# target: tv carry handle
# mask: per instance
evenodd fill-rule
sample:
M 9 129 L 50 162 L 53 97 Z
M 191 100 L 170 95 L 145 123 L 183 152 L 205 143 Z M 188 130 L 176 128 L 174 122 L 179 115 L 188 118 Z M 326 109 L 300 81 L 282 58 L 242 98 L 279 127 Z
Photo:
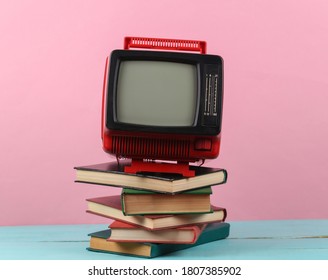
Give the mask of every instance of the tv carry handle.
M 189 40 L 171 39 L 166 39 L 138 37 L 124 37 L 124 49 L 128 50 L 133 48 L 150 49 L 171 50 L 178 51 L 199 52 L 201 54 L 206 54 L 206 41 Z M 131 165 L 125 167 L 124 171 L 127 173 L 148 172 L 171 173 L 175 173 L 180 174 L 185 177 L 195 177 L 195 171 L 189 169 L 189 162 L 181 162 L 179 161 L 175 163 L 165 163 L 159 162 L 132 158 Z

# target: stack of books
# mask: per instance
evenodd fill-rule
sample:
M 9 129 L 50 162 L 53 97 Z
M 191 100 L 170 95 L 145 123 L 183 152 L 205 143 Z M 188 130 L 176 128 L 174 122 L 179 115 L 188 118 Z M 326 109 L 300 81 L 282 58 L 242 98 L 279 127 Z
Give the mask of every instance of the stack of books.
M 76 182 L 95 184 L 122 188 L 121 195 L 114 195 L 87 199 L 87 212 L 95 215 L 99 215 L 111 220 L 109 227 L 100 232 L 90 233 L 90 245 L 88 250 L 93 251 L 137 256 L 151 258 L 175 251 L 226 238 L 229 234 L 230 225 L 225 221 L 227 213 L 226 208 L 211 204 L 212 186 L 223 184 L 227 181 L 227 172 L 223 169 L 198 166 L 189 166 L 195 170 L 195 176 L 187 178 L 177 174 L 159 173 L 140 173 L 134 174 L 124 172 L 124 167 L 131 163 L 124 162 L 110 162 L 93 165 L 76 167 Z

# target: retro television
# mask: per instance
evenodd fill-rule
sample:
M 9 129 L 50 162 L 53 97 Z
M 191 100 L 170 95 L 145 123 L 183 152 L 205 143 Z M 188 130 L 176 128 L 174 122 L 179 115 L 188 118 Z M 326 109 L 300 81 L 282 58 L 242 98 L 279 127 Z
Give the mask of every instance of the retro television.
M 119 158 L 127 158 L 132 159 L 132 165 L 126 168 L 125 172 L 154 171 L 158 170 L 158 161 L 172 161 L 176 163 L 167 165 L 166 172 L 180 173 L 184 176 L 189 177 L 194 175 L 194 171 L 189 169 L 189 163 L 215 158 L 219 155 L 220 145 L 223 93 L 223 61 L 220 56 L 206 54 L 206 42 L 200 41 L 130 37 L 125 37 L 124 42 L 124 49 L 113 51 L 106 61 L 103 90 L 102 111 L 102 125 L 101 134 L 104 151 Z M 163 173 L 163 164 L 159 169 Z

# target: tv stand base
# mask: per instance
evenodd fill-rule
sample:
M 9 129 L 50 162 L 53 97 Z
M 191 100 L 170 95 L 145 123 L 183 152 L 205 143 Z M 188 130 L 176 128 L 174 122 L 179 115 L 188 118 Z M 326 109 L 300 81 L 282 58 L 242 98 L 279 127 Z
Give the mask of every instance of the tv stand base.
M 194 177 L 195 175 L 195 171 L 189 169 L 189 162 L 165 163 L 151 161 L 135 160 L 133 158 L 130 166 L 126 166 L 124 170 L 127 173 L 131 173 L 135 174 L 139 172 L 148 172 L 169 173 L 173 173 L 180 174 L 185 177 Z

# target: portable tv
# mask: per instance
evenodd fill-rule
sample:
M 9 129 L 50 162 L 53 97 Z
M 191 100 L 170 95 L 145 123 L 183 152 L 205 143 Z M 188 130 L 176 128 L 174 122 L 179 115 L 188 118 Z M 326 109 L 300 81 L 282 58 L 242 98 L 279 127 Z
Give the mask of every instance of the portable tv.
M 132 167 L 125 172 L 156 171 L 156 166 L 151 165 L 151 161 L 176 161 L 179 165 L 171 165 L 167 172 L 178 172 L 188 177 L 194 174 L 188 167 L 189 162 L 215 158 L 219 155 L 223 94 L 223 62 L 220 56 L 206 54 L 206 43 L 202 41 L 194 41 L 146 38 L 126 37 L 124 50 L 114 50 L 106 61 L 103 92 L 102 115 L 102 132 L 103 148 L 106 152 L 114 155 L 118 158 L 123 157 L 132 159 Z M 131 48 L 143 48 L 149 50 L 136 50 Z

